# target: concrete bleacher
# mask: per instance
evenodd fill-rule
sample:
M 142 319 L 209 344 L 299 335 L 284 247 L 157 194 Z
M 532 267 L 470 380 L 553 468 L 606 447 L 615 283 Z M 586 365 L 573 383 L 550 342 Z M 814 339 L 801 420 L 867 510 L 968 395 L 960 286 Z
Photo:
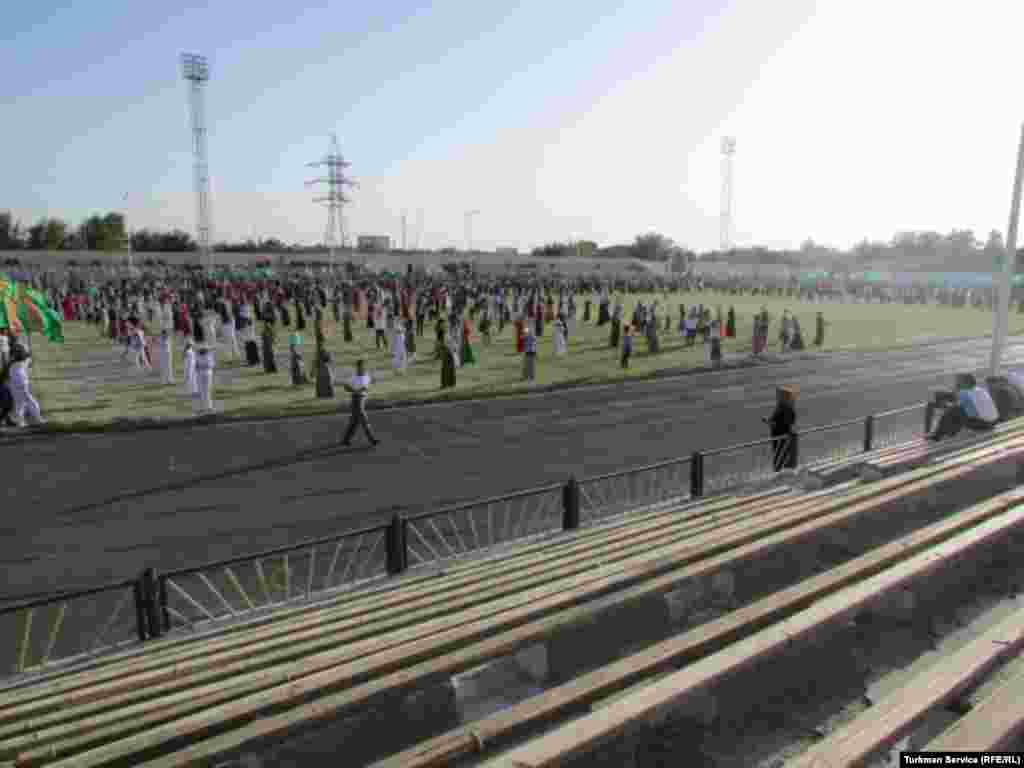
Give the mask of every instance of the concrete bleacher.
M 1017 524 L 1012 493 L 987 503 L 983 499 L 1016 483 L 1016 469 L 1024 450 L 1024 424 L 1013 424 L 969 445 L 937 444 L 925 464 L 869 483 L 856 479 L 813 492 L 790 487 L 669 505 L 505 551 L 500 557 L 455 563 L 344 596 L 335 602 L 290 610 L 206 639 L 173 638 L 131 653 L 112 656 L 86 670 L 0 692 L 0 759 L 33 766 L 182 765 L 262 751 L 310 725 L 383 711 L 384 739 L 360 751 L 358 733 L 346 730 L 342 739 L 350 764 L 361 764 L 420 742 L 420 755 L 444 753 L 430 738 L 465 721 L 503 719 L 510 731 L 583 706 L 669 670 L 681 660 L 725 652 L 775 621 L 788 621 L 812 601 L 860 586 L 857 578 L 882 578 L 881 568 L 903 569 L 908 580 L 936 564 L 930 548 L 961 554 Z M 496 713 L 474 704 L 468 690 L 487 690 L 487 677 L 518 680 L 526 700 Z M 475 722 L 474 733 L 440 737 L 468 752 L 483 748 L 496 733 Z M 855 556 L 840 568 L 818 573 L 819 547 L 837 544 Z M 617 700 L 615 713 L 630 711 L 629 702 L 648 688 Z M 422 724 L 422 732 L 397 733 L 394 722 Z M 864 600 L 875 599 L 894 583 L 884 580 L 875 592 L 859 592 Z M 395 765 L 441 765 L 445 762 L 391 762 Z

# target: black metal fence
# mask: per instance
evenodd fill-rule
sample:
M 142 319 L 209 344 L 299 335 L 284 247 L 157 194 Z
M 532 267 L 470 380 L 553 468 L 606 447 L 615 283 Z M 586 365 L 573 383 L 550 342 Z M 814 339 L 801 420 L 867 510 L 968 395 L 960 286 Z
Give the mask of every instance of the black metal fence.
M 203 629 L 222 621 L 253 616 L 272 608 L 329 597 L 359 585 L 422 567 L 484 552 L 506 543 L 576 529 L 628 511 L 663 503 L 695 499 L 771 477 L 782 467 L 818 468 L 887 445 L 906 441 L 922 434 L 922 414 L 926 433 L 931 430 L 935 407 L 930 403 L 920 403 L 855 420 L 805 429 L 785 438 L 769 438 L 707 451 L 650 465 L 530 489 L 407 517 L 396 515 L 389 523 L 222 561 L 160 573 L 148 568 L 136 579 L 0 608 L 0 629 L 6 621 L 17 639 L 11 673 L 17 677 L 159 637 L 177 628 Z M 61 637 L 60 628 L 70 610 L 101 627 L 90 637 Z M 34 631 L 37 618 L 49 628 L 45 634 Z

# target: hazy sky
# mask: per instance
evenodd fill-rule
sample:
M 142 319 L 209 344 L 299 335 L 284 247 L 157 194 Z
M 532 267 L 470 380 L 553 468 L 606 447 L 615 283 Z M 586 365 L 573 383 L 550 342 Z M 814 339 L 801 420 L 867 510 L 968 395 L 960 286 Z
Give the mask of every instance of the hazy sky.
M 38 0 L 5 8 L 0 50 L 4 83 L 0 125 L 7 154 L 0 179 L 0 205 L 26 222 L 47 214 L 78 220 L 95 211 L 125 210 L 131 226 L 194 228 L 190 123 L 178 56 L 185 50 L 204 53 L 212 64 L 207 100 L 214 239 L 268 236 L 307 243 L 322 239 L 327 215 L 302 183 L 316 173 L 304 165 L 325 154 L 333 130 L 360 183 L 346 217 L 352 234 L 400 234 L 399 213 L 407 209 L 409 239 L 427 247 L 463 244 L 463 212 L 479 208 L 473 227 L 477 247 L 530 246 L 552 239 L 590 238 L 607 245 L 655 229 L 697 250 L 718 246 L 721 136 L 735 135 L 735 241 L 794 247 L 807 237 L 843 247 L 865 236 L 888 239 L 897 229 L 972 227 L 981 235 L 1006 226 L 1018 132 L 1024 113 L 1019 45 L 1024 6 L 1019 0 L 733 0 L 605 0 L 497 2 L 250 2 L 172 3 Z

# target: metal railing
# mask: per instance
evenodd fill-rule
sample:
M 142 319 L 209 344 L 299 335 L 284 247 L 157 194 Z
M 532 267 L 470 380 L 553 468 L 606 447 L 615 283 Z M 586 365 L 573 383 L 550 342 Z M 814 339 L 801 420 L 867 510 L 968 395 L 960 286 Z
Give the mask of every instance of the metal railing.
M 160 573 L 148 568 L 136 579 L 0 608 L 0 620 L 20 624 L 12 633 L 18 638 L 12 670 L 15 675 L 39 671 L 154 638 L 179 628 L 202 629 L 223 621 L 257 615 L 269 609 L 332 596 L 359 585 L 421 567 L 485 552 L 507 543 L 580 528 L 626 512 L 668 501 L 696 499 L 773 476 L 780 467 L 820 467 L 920 435 L 923 412 L 925 432 L 930 431 L 935 411 L 932 403 L 920 403 L 854 420 L 800 430 L 784 438 L 770 438 L 706 451 L 649 465 L 529 489 L 407 517 L 396 514 L 388 523 L 226 560 Z M 101 629 L 59 642 L 66 615 L 72 612 Z M 46 637 L 32 631 L 35 621 L 51 606 L 57 607 Z
M 632 508 L 654 504 L 671 499 L 685 500 L 691 496 L 693 487 L 692 467 L 693 461 L 691 457 L 684 457 L 626 470 L 585 478 L 578 483 L 580 516 L 582 523 L 589 524 L 627 511 Z
M 265 609 L 315 599 L 387 576 L 390 525 L 379 525 L 231 559 L 157 574 L 151 570 L 144 572 L 142 593 L 147 600 L 146 612 L 150 619 L 150 635 L 157 637 L 177 627 L 198 629 L 213 622 L 253 615 Z
M 132 579 L 0 607 L 0 627 L 6 636 L 15 638 L 12 656 L 2 660 L 8 674 L 15 677 L 93 658 L 97 654 L 147 640 L 147 619 L 141 612 L 140 580 Z M 88 627 L 87 631 L 74 630 L 78 626 Z
M 410 568 L 482 552 L 511 541 L 519 540 L 563 529 L 563 493 L 565 485 L 560 483 L 530 489 L 498 497 L 480 500 L 404 518 L 404 530 L 402 536 L 407 553 L 401 558 Z

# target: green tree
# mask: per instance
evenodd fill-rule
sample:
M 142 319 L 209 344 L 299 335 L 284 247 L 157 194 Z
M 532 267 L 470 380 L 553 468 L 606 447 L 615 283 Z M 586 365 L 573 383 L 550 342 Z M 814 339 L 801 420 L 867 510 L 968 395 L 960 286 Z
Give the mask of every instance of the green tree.
M 28 242 L 27 247 L 32 250 L 43 250 L 46 246 L 46 241 L 47 219 L 40 219 L 28 229 Z
M 68 237 L 68 226 L 63 220 L 55 218 L 50 218 L 45 221 L 44 242 L 46 250 L 60 250 L 64 248 Z
M 21 229 L 20 223 L 14 220 L 12 214 L 8 211 L 0 211 L 0 250 L 12 250 L 22 248 L 23 233 Z
M 666 261 L 675 245 L 671 239 L 661 234 L 653 232 L 637 236 L 631 249 L 633 258 L 646 261 L 656 261 L 661 262 Z

